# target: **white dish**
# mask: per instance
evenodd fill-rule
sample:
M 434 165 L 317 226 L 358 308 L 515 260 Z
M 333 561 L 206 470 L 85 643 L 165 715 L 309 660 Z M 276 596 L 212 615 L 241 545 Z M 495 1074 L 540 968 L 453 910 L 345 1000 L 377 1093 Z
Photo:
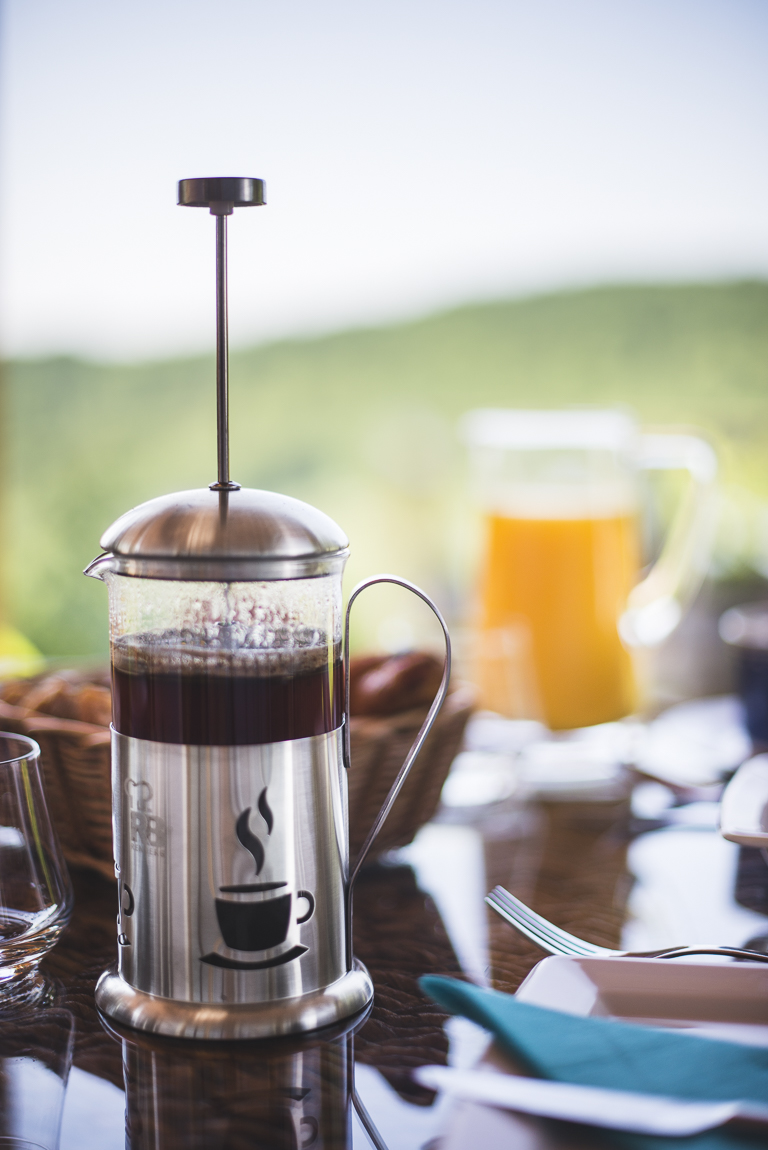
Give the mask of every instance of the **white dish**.
M 745 762 L 734 775 L 723 793 L 720 812 L 720 831 L 725 838 L 741 845 L 762 848 L 768 847 L 768 754 L 761 754 Z
M 768 1048 L 768 965 L 753 963 L 697 963 L 672 960 L 617 958 L 575 958 L 555 956 L 543 960 L 531 971 L 515 994 L 520 1001 L 580 1016 L 607 1017 L 655 1026 L 689 1030 L 693 1034 Z

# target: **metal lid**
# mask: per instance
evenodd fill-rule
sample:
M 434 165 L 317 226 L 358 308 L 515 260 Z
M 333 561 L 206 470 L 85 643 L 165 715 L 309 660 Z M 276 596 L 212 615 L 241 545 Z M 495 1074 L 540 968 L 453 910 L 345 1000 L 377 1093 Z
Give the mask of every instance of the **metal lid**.
M 99 576 L 107 570 L 142 577 L 189 580 L 238 581 L 310 577 L 340 570 L 348 554 L 348 540 L 336 523 L 311 505 L 281 494 L 248 488 L 220 492 L 205 488 L 176 493 L 147 501 L 120 517 L 103 535 L 100 542 L 107 554 L 94 561 L 85 573 Z

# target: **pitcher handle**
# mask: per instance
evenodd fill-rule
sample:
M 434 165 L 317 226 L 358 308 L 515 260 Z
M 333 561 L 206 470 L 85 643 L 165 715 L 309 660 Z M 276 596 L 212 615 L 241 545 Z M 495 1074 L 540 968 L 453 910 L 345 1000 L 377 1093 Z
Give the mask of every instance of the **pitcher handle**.
M 619 633 L 628 647 L 652 647 L 664 641 L 674 630 L 700 588 L 708 567 L 715 525 L 713 509 L 717 460 L 714 450 L 705 440 L 689 434 L 647 434 L 640 437 L 639 466 L 648 470 L 685 470 L 690 474 L 691 482 L 681 501 L 659 556 L 648 574 L 630 593 L 626 609 L 619 622 Z
M 351 609 L 359 594 L 368 587 L 382 583 L 395 584 L 412 592 L 430 607 L 441 626 L 445 642 L 445 655 L 441 683 L 417 736 L 410 749 L 365 840 L 347 883 L 345 910 L 347 947 L 347 969 L 352 970 L 352 894 L 355 881 L 374 841 L 379 833 L 397 798 L 446 697 L 451 673 L 451 643 L 447 626 L 437 606 L 427 594 L 408 580 L 393 575 L 381 574 L 364 580 L 355 587 L 348 601 L 345 622 L 345 686 L 344 709 L 343 760 L 345 768 L 349 769 L 351 761 L 350 718 L 349 712 L 350 684 L 349 635 Z

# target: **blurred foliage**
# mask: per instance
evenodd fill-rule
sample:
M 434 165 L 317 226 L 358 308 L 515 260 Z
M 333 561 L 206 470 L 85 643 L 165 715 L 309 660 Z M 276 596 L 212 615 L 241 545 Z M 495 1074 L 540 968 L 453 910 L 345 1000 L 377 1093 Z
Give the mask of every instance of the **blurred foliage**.
M 455 431 L 460 413 L 477 406 L 627 405 L 648 425 L 696 426 L 708 433 L 720 452 L 733 513 L 725 517 L 732 535 L 734 518 L 758 522 L 768 495 L 768 283 L 609 287 L 469 306 L 410 323 L 271 344 L 231 354 L 232 475 L 242 484 L 284 491 L 318 505 L 341 523 L 353 542 L 347 585 L 377 570 L 394 570 L 427 586 L 454 618 L 459 616 L 474 551 L 472 519 L 467 506 L 463 453 Z M 169 491 L 205 485 L 215 477 L 214 360 L 210 356 L 136 365 L 102 365 L 62 358 L 8 363 L 5 372 L 4 580 L 7 617 L 46 653 L 73 655 L 104 651 L 107 631 L 105 589 L 81 575 L 104 529 L 129 506 Z M 358 643 L 395 645 L 406 640 L 420 608 L 403 605 L 395 591 L 376 591 L 359 607 Z M 731 562 L 761 549 L 744 526 L 726 546 Z

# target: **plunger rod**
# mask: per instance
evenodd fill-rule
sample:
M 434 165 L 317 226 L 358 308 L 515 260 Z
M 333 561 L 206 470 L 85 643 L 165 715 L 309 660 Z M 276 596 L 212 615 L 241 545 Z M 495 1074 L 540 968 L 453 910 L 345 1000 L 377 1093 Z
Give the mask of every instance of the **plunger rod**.
M 234 207 L 259 206 L 265 203 L 265 189 L 263 180 L 249 177 L 212 177 L 180 180 L 178 187 L 178 204 L 187 206 L 207 207 L 216 219 L 216 296 L 217 436 L 218 480 L 209 487 L 220 492 L 222 513 L 226 512 L 226 492 L 239 490 L 239 485 L 230 480 L 228 408 L 228 326 L 227 303 L 227 216 L 233 213 Z
M 222 488 L 230 487 L 228 404 L 228 315 L 227 292 L 227 214 L 217 214 L 215 215 L 216 225 L 216 354 L 217 376 L 217 436 L 218 476 L 217 485 Z

